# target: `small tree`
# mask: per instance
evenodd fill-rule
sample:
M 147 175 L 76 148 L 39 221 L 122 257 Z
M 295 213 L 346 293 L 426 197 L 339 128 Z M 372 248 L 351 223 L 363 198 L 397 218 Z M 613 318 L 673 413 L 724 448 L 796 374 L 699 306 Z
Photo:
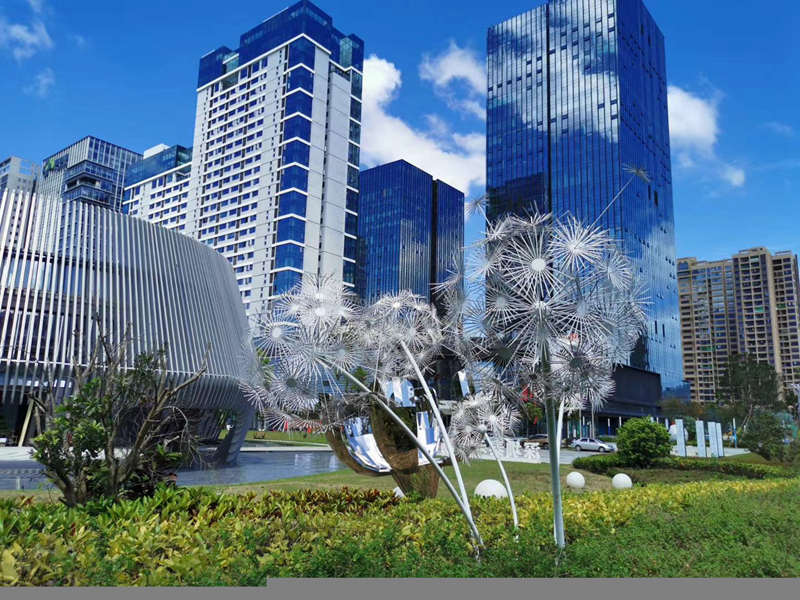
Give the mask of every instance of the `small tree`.
M 52 397 L 46 405 L 52 407 L 47 430 L 33 440 L 35 449 L 34 457 L 45 466 L 45 474 L 63 493 L 62 501 L 69 506 L 79 505 L 98 497 L 136 496 L 152 492 L 167 470 L 174 468 L 186 454 L 195 448 L 189 420 L 174 401 L 203 374 L 205 366 L 178 385 L 170 385 L 164 350 L 137 355 L 131 368 L 126 368 L 126 353 L 131 341 L 127 331 L 121 343 L 115 347 L 102 332 L 87 365 L 82 368 L 75 366 L 74 392 L 60 403 Z
M 669 456 L 672 447 L 669 433 L 665 427 L 646 418 L 635 418 L 627 421 L 618 431 L 617 443 L 618 453 L 621 459 L 630 466 L 647 467 L 657 458 Z
M 736 418 L 744 430 L 758 410 L 769 411 L 776 411 L 785 409 L 786 403 L 781 400 L 779 379 L 773 367 L 769 364 L 760 362 L 750 354 L 735 354 L 730 357 L 727 368 L 720 378 L 719 385 L 718 399 L 726 408 L 726 415 L 730 418 Z
M 787 434 L 787 430 L 783 422 L 774 414 L 762 412 L 755 415 L 750 422 L 747 429 L 740 438 L 741 445 L 769 460 L 782 460 L 785 451 L 784 440 Z

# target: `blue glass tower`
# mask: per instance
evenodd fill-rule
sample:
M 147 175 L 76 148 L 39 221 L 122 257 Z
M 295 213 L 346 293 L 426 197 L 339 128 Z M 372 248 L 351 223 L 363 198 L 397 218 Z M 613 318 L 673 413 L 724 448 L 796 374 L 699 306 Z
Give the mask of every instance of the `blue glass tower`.
M 648 331 L 632 355 L 628 366 L 640 374 L 658 373 L 663 389 L 679 386 L 683 382 L 678 311 L 664 37 L 641 0 L 553 0 L 488 29 L 487 186 L 490 219 L 509 212 L 551 211 L 558 217 L 569 213 L 592 223 L 631 177 L 623 168 L 628 165 L 646 168 L 651 183 L 635 179 L 599 222 L 618 239 L 634 262 L 637 277 L 647 285 L 650 298 Z M 639 375 L 630 372 L 617 381 L 619 390 L 624 379 L 634 385 Z
M 367 302 L 373 301 L 382 295 L 407 290 L 431 300 L 431 284 L 443 281 L 463 259 L 464 194 L 404 160 L 394 162 L 361 171 L 361 188 L 358 212 L 358 267 L 357 292 Z

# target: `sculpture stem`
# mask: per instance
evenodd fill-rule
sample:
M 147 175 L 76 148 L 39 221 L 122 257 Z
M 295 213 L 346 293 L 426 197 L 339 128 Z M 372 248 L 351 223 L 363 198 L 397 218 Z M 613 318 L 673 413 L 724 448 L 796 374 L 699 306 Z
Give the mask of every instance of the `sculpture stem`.
M 427 449 L 419 440 L 416 435 L 405 423 L 390 407 L 379 394 L 371 390 L 360 381 L 349 373 L 343 370 L 335 369 L 365 392 L 375 399 L 378 404 L 401 428 L 412 440 L 419 450 L 434 468 L 437 472 L 456 501 L 460 509 L 468 523 L 472 536 L 478 547 L 482 547 L 484 544 L 473 518 L 471 512 L 465 505 L 452 483 L 446 475 L 441 467 L 430 454 Z
M 484 432 L 484 438 L 488 444 L 497 462 L 503 478 L 510 502 L 515 531 L 518 528 L 518 517 L 513 493 L 506 471 L 497 451 L 488 433 Z
M 545 404 L 547 409 L 548 427 L 549 453 L 551 472 L 554 519 L 554 537 L 558 548 L 562 550 L 565 546 L 563 515 L 560 480 L 560 440 L 561 436 L 560 429 L 561 423 L 559 418 L 557 421 L 555 406 L 552 398 L 545 398 Z
M 447 448 L 457 480 L 464 504 L 471 518 L 472 517 L 470 504 L 463 480 L 453 447 L 442 418 L 441 414 L 425 379 L 415 359 L 405 343 L 401 339 L 400 344 L 411 363 L 427 397 L 441 432 L 442 438 Z

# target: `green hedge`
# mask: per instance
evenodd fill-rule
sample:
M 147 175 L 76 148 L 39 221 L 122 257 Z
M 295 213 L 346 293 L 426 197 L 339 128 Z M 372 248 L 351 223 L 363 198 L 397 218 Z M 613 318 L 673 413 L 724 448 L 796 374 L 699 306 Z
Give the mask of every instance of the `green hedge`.
M 706 471 L 723 473 L 753 479 L 790 478 L 796 476 L 796 472 L 784 467 L 752 463 L 738 462 L 729 462 L 713 459 L 673 457 L 656 458 L 652 463 L 651 468 Z M 572 462 L 575 468 L 583 469 L 594 473 L 612 476 L 627 468 L 639 468 L 626 462 L 617 454 L 610 454 L 577 458 Z
M 201 488 L 158 489 L 154 497 L 116 503 L 100 502 L 76 508 L 24 499 L 0 500 L 0 582 L 9 585 L 263 585 L 270 577 L 513 577 L 592 576 L 799 576 L 800 568 L 800 511 L 788 510 L 800 491 L 800 480 L 702 482 L 683 485 L 655 485 L 619 492 L 567 494 L 563 503 L 568 546 L 555 571 L 551 502 L 548 494 L 523 495 L 517 498 L 521 529 L 514 537 L 507 501 L 476 498 L 473 511 L 487 545 L 477 562 L 462 517 L 453 501 L 396 499 L 391 493 L 346 490 L 227 495 Z

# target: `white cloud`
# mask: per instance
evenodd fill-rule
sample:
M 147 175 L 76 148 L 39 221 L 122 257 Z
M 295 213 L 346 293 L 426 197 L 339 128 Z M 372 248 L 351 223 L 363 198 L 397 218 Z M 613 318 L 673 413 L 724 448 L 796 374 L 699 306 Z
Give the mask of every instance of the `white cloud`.
M 36 75 L 32 84 L 24 88 L 25 93 L 39 97 L 44 98 L 48 96 L 51 89 L 55 84 L 55 73 L 50 67 L 46 68 Z
M 431 82 L 438 95 L 445 99 L 449 107 L 475 116 L 485 121 L 486 66 L 484 61 L 474 52 L 468 49 L 459 47 L 455 42 L 451 40 L 448 49 L 436 56 L 425 55 L 419 67 L 419 75 L 423 80 Z
M 42 12 L 44 8 L 44 0 L 27 0 L 28 3 L 32 10 L 37 14 Z
M 668 88 L 668 104 L 670 139 L 672 151 L 677 160 L 678 166 L 685 169 L 699 168 L 711 172 L 733 187 L 742 187 L 746 181 L 746 174 L 743 169 L 727 163 L 717 156 L 716 147 L 720 135 L 719 118 L 719 103 L 722 95 L 717 92 L 712 97 L 704 98 L 671 84 Z
M 745 184 L 746 176 L 744 170 L 740 168 L 729 165 L 723 165 L 721 173 L 723 178 L 734 187 L 740 187 Z
M 16 23 L 11 23 L 0 17 L 0 48 L 8 48 L 17 61 L 29 58 L 41 50 L 52 48 L 53 42 L 49 35 L 43 22 L 37 20 L 29 26 Z
M 480 188 L 485 185 L 485 139 L 483 133 L 457 134 L 451 133 L 446 123 L 437 115 L 426 115 L 429 131 L 416 129 L 389 112 L 389 106 L 401 88 L 402 74 L 393 63 L 371 54 L 364 62 L 362 158 L 366 166 L 373 166 L 402 158 L 430 173 L 435 177 L 469 194 L 472 186 Z
M 69 37 L 78 48 L 85 48 L 88 44 L 88 40 L 83 36 L 79 34 L 73 34 Z
M 673 150 L 684 151 L 695 151 L 707 155 L 712 155 L 719 133 L 718 122 L 718 101 L 714 99 L 704 99 L 694 95 L 674 85 L 669 85 L 668 90 L 668 97 L 670 140 Z
M 769 129 L 776 134 L 781 135 L 787 137 L 792 137 L 796 134 L 794 128 L 790 125 L 780 122 L 775 121 L 771 121 L 764 124 L 765 127 Z

